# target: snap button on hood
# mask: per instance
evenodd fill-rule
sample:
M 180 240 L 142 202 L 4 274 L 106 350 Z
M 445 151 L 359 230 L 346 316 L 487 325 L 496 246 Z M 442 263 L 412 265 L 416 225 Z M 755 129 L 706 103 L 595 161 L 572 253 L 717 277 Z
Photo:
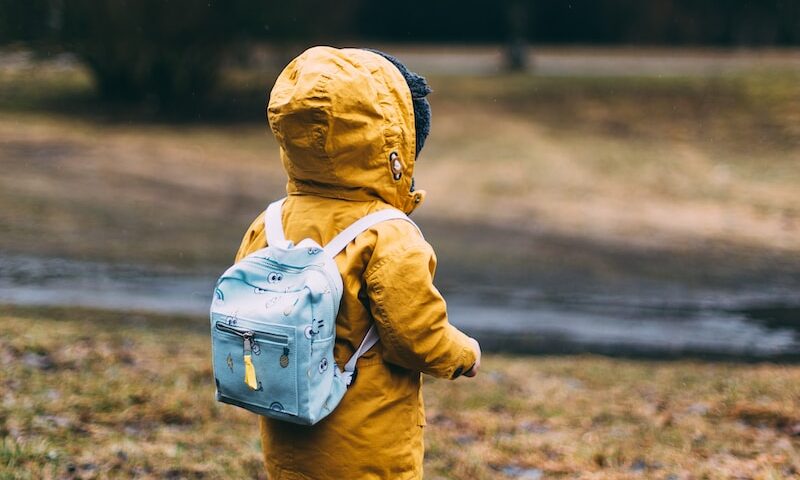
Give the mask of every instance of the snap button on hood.
M 400 180 L 402 176 L 403 169 L 403 165 L 400 161 L 396 152 L 392 152 L 389 157 L 394 180 Z M 412 185 L 409 191 L 413 191 L 413 180 Z

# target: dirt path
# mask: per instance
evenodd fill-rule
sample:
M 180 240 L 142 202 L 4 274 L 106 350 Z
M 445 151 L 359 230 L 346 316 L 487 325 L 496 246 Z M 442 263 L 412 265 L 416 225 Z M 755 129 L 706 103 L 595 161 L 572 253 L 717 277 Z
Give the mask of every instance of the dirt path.
M 759 70 L 783 71 L 800 69 L 800 48 L 698 48 L 558 46 L 530 45 L 527 58 L 528 73 L 547 76 L 712 76 Z M 426 45 L 380 44 L 370 46 L 391 53 L 404 61 L 411 69 L 424 74 L 470 75 L 475 74 L 493 74 L 503 72 L 505 64 L 505 54 L 503 45 Z M 253 47 L 248 68 L 271 70 L 279 69 L 287 54 L 268 45 Z M 0 50 L 0 70 L 16 70 L 30 68 L 40 62 L 31 52 L 16 50 Z M 50 67 L 56 70 L 67 71 L 79 65 L 77 58 L 70 54 L 58 54 L 47 60 Z
M 628 47 L 562 47 L 531 45 L 528 52 L 528 73 L 546 76 L 709 76 L 749 71 L 754 69 L 777 70 L 800 70 L 800 48 L 768 49 Z M 453 45 L 388 45 L 373 46 L 380 50 L 390 52 L 403 60 L 413 70 L 426 74 L 468 75 L 473 74 L 495 74 L 504 71 L 505 60 L 503 47 L 498 45 L 477 45 L 473 46 Z M 273 68 L 282 57 L 267 47 L 257 49 L 254 55 L 255 65 L 264 68 Z

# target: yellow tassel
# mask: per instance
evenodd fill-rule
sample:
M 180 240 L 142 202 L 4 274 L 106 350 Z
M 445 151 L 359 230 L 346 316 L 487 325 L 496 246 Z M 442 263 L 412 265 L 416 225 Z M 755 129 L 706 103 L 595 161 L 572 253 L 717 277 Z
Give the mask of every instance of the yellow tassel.
M 244 380 L 250 389 L 255 390 L 258 388 L 258 384 L 255 371 L 254 366 L 252 362 L 250 354 L 244 354 L 245 374 L 245 378 Z

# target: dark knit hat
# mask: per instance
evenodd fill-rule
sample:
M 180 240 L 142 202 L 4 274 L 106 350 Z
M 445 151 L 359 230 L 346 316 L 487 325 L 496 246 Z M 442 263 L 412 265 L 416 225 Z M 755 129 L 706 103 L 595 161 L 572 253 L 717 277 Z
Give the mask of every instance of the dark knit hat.
M 412 98 L 415 123 L 416 147 L 416 157 L 423 147 L 430 130 L 431 122 L 431 110 L 429 102 L 425 97 L 432 91 L 424 78 L 416 73 L 412 72 L 402 63 L 397 58 L 393 56 L 377 50 L 367 48 L 363 49 L 382 56 L 390 62 L 398 69 L 405 79 L 409 87 Z

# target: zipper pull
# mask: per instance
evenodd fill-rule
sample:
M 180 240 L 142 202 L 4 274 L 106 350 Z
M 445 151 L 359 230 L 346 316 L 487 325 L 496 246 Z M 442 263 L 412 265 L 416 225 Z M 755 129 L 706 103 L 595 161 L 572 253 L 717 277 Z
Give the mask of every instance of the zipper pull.
M 289 355 L 290 351 L 288 347 L 284 347 L 283 349 L 283 353 L 280 357 L 279 359 L 279 363 L 282 368 L 284 368 L 288 367 L 289 361 Z
M 244 346 L 244 354 L 245 376 L 244 381 L 251 390 L 258 390 L 258 383 L 254 366 L 252 362 L 251 354 L 252 352 L 252 342 L 253 332 L 246 332 L 243 336 Z

